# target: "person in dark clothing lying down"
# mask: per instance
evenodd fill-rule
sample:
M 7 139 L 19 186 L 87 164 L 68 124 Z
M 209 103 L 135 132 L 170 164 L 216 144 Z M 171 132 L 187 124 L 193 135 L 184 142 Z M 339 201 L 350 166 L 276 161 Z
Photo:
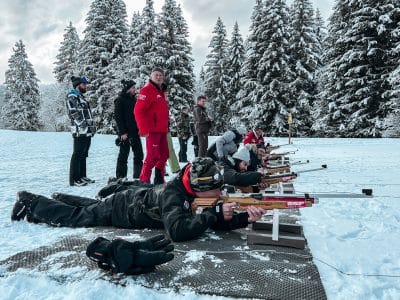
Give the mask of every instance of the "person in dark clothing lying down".
M 44 223 L 54 226 L 79 227 L 110 226 L 135 229 L 148 228 L 164 228 L 172 240 L 177 242 L 194 239 L 200 236 L 210 227 L 214 229 L 227 230 L 245 227 L 250 223 L 259 220 L 266 211 L 255 207 L 249 207 L 246 212 L 234 213 L 235 203 L 222 203 L 217 206 L 205 209 L 199 214 L 194 214 L 191 209 L 191 204 L 196 197 L 217 197 L 221 195 L 220 189 L 223 183 L 223 176 L 220 168 L 211 158 L 197 158 L 191 163 L 187 164 L 173 180 L 160 187 L 147 184 L 136 183 L 131 186 L 119 186 L 116 192 L 108 196 L 104 201 L 93 199 L 61 194 L 55 194 L 55 199 L 51 199 L 24 191 L 18 193 L 11 217 L 12 221 L 18 221 L 26 218 L 28 222 L 39 223 Z

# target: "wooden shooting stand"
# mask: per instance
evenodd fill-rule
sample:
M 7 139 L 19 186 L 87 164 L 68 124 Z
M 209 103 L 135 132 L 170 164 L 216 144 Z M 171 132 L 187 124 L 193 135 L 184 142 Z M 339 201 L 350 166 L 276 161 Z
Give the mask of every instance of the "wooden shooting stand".
M 252 231 L 247 234 L 247 244 L 252 245 L 272 245 L 290 247 L 300 249 L 305 249 L 306 240 L 304 236 L 302 226 L 298 224 L 282 223 L 279 222 L 279 210 L 274 208 L 273 212 L 272 221 L 260 221 L 252 224 Z M 276 193 L 290 194 L 294 194 L 294 187 L 292 182 L 281 183 L 283 182 L 271 185 L 263 192 L 272 195 Z
M 252 231 L 247 234 L 247 245 L 271 245 L 289 247 L 300 249 L 305 249 L 306 240 L 304 236 L 303 231 L 302 225 L 296 224 L 283 223 L 279 223 L 279 210 L 274 208 L 273 213 L 273 221 L 271 222 L 260 221 L 252 224 Z

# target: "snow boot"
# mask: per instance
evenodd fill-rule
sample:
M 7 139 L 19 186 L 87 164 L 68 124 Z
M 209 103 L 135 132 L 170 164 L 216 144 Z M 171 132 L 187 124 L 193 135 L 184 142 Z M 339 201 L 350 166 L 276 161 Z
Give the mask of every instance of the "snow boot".
M 13 208 L 11 216 L 11 220 L 14 221 L 18 221 L 22 220 L 26 217 L 28 218 L 26 219 L 31 219 L 32 212 L 32 207 L 36 205 L 37 200 L 38 196 L 34 194 L 25 191 L 21 191 L 17 193 L 16 201 Z

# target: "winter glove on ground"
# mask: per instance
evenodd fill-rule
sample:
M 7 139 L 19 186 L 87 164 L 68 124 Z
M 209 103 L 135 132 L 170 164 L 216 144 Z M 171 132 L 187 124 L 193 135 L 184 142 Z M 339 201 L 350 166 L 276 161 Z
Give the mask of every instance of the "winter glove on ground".
M 123 273 L 132 275 L 146 273 L 154 270 L 156 265 L 162 264 L 173 259 L 173 254 L 171 253 L 174 247 L 170 243 L 170 241 L 165 239 L 163 235 L 159 235 L 144 241 L 129 242 L 121 239 L 116 239 L 111 242 L 108 240 L 100 237 L 90 243 L 87 249 L 87 256 L 93 260 L 97 261 L 99 266 L 104 269 L 110 269 L 115 273 Z

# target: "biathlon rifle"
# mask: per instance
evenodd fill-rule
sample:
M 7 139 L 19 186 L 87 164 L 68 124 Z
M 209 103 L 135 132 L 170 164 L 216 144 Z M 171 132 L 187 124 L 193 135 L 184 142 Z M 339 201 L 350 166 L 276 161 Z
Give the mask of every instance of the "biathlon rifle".
M 350 193 L 324 193 L 314 194 L 310 193 L 298 194 L 274 194 L 274 195 L 262 193 L 225 193 L 225 195 L 219 197 L 201 198 L 195 198 L 192 204 L 192 211 L 199 213 L 205 208 L 213 207 L 221 203 L 236 203 L 236 210 L 242 211 L 247 209 L 250 206 L 259 207 L 266 210 L 279 209 L 292 209 L 310 207 L 314 204 L 318 203 L 320 198 L 373 198 L 372 189 L 362 189 L 362 194 Z M 234 187 L 230 187 L 230 189 L 234 189 Z

